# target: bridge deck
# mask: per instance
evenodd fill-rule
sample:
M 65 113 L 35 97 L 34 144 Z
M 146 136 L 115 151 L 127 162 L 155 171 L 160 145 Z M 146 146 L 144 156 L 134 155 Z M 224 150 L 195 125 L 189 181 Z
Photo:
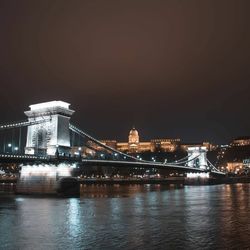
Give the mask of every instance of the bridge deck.
M 27 163 L 34 164 L 38 162 L 40 163 L 55 164 L 60 162 L 77 163 L 83 166 L 94 166 L 117 167 L 126 167 L 147 168 L 164 169 L 169 170 L 185 172 L 211 172 L 215 174 L 221 175 L 225 175 L 225 174 L 217 171 L 213 171 L 205 170 L 197 168 L 193 168 L 186 166 L 181 166 L 170 164 L 166 164 L 154 162 L 140 161 L 128 161 L 108 160 L 88 159 L 76 157 L 50 157 L 42 156 L 26 155 L 0 154 L 0 162 L 15 163 Z

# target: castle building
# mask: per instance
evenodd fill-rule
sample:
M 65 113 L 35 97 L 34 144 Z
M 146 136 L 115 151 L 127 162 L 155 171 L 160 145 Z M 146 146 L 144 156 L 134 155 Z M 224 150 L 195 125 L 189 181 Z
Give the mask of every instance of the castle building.
M 128 142 L 120 142 L 116 140 L 101 140 L 102 143 L 121 152 L 128 153 L 138 153 L 149 152 L 153 153 L 160 152 L 173 152 L 179 149 L 184 150 L 182 151 L 187 151 L 188 147 L 195 147 L 193 146 L 202 147 L 206 147 L 206 150 L 209 151 L 213 150 L 217 147 L 208 142 L 196 143 L 187 143 L 183 144 L 179 138 L 174 138 L 152 139 L 149 141 L 140 141 L 139 131 L 134 127 L 129 131 L 128 138 Z M 94 155 L 96 150 L 102 152 L 103 148 L 90 141 L 89 141 L 87 147 L 83 147 L 79 152 L 79 147 L 72 147 L 72 155 L 76 154 L 89 155 Z
M 118 142 L 114 140 L 105 140 L 101 141 L 106 145 L 110 146 L 122 152 L 132 153 L 153 152 L 161 151 L 166 152 L 172 152 L 176 150 L 180 143 L 180 139 L 153 139 L 149 141 L 143 142 L 140 141 L 140 139 L 138 131 L 137 131 L 134 126 L 130 131 L 128 137 L 128 142 Z

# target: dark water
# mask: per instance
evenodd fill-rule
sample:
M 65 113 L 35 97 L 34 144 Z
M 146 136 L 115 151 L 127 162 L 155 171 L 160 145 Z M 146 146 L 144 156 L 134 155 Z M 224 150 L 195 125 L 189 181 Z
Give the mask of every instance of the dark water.
M 235 185 L 201 186 L 178 188 L 171 188 L 158 185 L 102 186 L 82 186 L 82 195 L 81 199 L 33 198 L 0 194 L 0 249 L 250 249 L 250 184 L 238 184 Z

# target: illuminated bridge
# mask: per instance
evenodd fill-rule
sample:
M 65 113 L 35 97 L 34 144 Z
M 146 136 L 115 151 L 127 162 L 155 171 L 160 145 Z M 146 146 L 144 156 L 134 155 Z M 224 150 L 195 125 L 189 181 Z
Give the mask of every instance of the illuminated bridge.
M 21 169 L 19 184 L 20 189 L 23 189 L 31 183 L 37 180 L 41 182 L 50 177 L 50 182 L 53 186 L 59 179 L 71 176 L 72 169 L 79 167 L 83 168 L 89 166 L 102 166 L 108 168 L 131 168 L 162 169 L 188 173 L 193 173 L 222 175 L 207 158 L 205 147 L 193 147 L 188 149 L 188 156 L 170 163 L 163 162 L 147 161 L 137 157 L 119 151 L 103 143 L 71 123 L 70 119 L 74 111 L 69 108 L 70 104 L 60 101 L 49 102 L 30 105 L 30 110 L 24 112 L 28 120 L 0 125 L 0 143 L 1 141 L 0 160 L 1 163 L 15 163 L 19 165 Z M 78 153 L 75 149 L 79 149 Z

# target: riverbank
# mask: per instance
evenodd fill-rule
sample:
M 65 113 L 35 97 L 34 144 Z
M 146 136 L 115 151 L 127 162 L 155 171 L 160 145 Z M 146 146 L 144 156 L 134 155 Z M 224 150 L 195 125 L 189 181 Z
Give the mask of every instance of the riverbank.
M 173 177 L 168 177 L 170 178 L 141 179 L 133 178 L 125 179 L 111 178 L 107 179 L 97 178 L 77 178 L 78 182 L 81 184 L 169 184 L 190 185 L 206 185 L 225 184 L 248 183 L 250 183 L 250 177 L 231 177 L 209 178 L 195 178 Z M 17 178 L 0 178 L 0 183 L 4 184 L 13 184 L 13 185 L 17 182 Z
M 183 185 L 184 183 L 184 178 L 182 177 L 172 177 L 174 178 L 169 178 L 159 179 L 161 178 L 155 179 L 113 179 L 79 179 L 77 180 L 81 183 L 79 184 L 176 184 Z
M 119 184 L 123 185 L 128 184 L 163 184 L 167 185 L 171 184 L 180 185 L 186 186 L 184 185 L 212 185 L 227 184 L 246 183 L 250 183 L 250 177 L 232 177 L 210 178 L 194 178 L 174 177 L 170 177 L 172 178 L 156 179 L 79 179 L 80 184 L 111 184 L 109 185 L 115 184 Z

